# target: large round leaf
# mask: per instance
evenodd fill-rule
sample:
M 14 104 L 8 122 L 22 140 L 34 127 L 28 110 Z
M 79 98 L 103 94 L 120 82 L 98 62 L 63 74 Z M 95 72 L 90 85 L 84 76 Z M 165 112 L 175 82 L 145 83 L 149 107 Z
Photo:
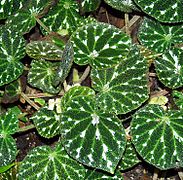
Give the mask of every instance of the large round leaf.
M 73 45 L 74 51 L 74 62 L 80 65 L 90 64 L 93 68 L 101 69 L 110 67 L 119 63 L 124 56 L 125 58 L 129 50 L 131 43 L 131 41 L 129 37 L 119 29 L 111 25 L 103 23 L 98 22 L 85 25 L 80 28 L 77 29 L 75 33 L 71 36 L 71 41 Z
M 59 0 L 59 1 L 56 6 L 53 7 L 46 16 L 42 19 L 43 23 L 47 26 L 50 31 L 57 32 L 68 31 L 69 35 L 70 34 L 76 30 L 79 22 L 82 18 L 79 13 L 79 5 L 76 1 L 70 0 Z M 44 34 L 44 31 L 43 32 Z
M 114 115 L 103 111 L 97 108 L 97 104 L 95 100 L 95 96 L 91 96 L 91 94 L 88 95 L 71 98 L 71 101 L 67 103 L 67 107 L 64 111 L 62 115 L 61 128 L 62 142 L 70 156 L 82 163 L 86 165 L 107 171 L 113 174 L 119 161 L 120 160 L 125 149 L 126 142 L 124 129 L 119 119 Z M 72 94 L 72 87 L 68 92 Z M 80 86 L 77 87 L 79 90 Z M 83 91 L 83 88 L 80 89 Z M 74 91 L 75 94 L 75 88 Z
M 54 148 L 56 149 L 52 149 L 48 146 L 37 147 L 32 150 L 28 154 L 22 162 L 20 166 L 19 175 L 19 180 L 33 180 L 31 179 L 38 180 L 54 180 L 58 179 L 62 180 L 66 179 L 73 180 L 79 180 L 84 179 L 85 171 L 84 167 L 69 157 L 62 146 L 59 144 Z
M 135 3 L 134 4 L 133 0 L 105 0 L 107 4 L 108 4 L 114 8 L 121 11 L 126 12 L 132 12 L 132 10 L 139 10 Z
M 15 32 L 10 29 L 4 29 L 7 27 L 2 27 L 0 30 L 1 35 L 0 38 L 0 86 L 7 84 L 18 78 L 22 73 L 23 71 L 23 65 L 19 60 L 23 58 L 25 55 L 25 42 L 24 38 Z
M 25 6 L 25 7 L 20 10 L 8 19 L 6 23 L 11 28 L 18 31 L 23 34 L 28 33 L 36 24 L 36 18 L 37 18 L 39 14 L 41 14 L 45 7 L 49 5 L 50 1 L 51 0 L 30 0 L 29 2 L 28 0 Z
M 12 111 L 14 110 L 9 109 L 6 113 L 1 115 L 0 118 L 0 166 L 5 166 L 11 163 L 16 157 L 17 149 L 15 140 L 10 136 L 15 133 L 18 128 L 18 123 L 17 114 Z
M 147 63 L 140 55 L 138 49 L 134 48 L 135 49 L 131 50 L 127 58 L 122 62 L 118 65 L 112 68 L 104 70 L 98 70 L 93 68 L 91 73 L 91 77 L 93 81 L 93 88 L 98 91 L 97 98 L 98 105 L 103 109 L 110 112 L 114 112 L 118 114 L 124 114 L 132 110 L 137 108 L 144 102 L 148 99 L 148 86 L 147 88 L 148 81 L 147 76 L 148 68 Z
M 149 15 L 155 18 L 159 21 L 166 22 L 174 23 L 175 22 L 183 22 L 183 13 L 182 9 L 183 5 L 183 1 L 181 0 L 169 0 L 163 1 L 165 0 L 155 0 L 151 1 L 143 0 L 134 0 L 141 9 Z
M 58 114 L 53 110 L 49 110 L 47 106 L 45 106 L 37 111 L 31 118 L 33 121 L 39 134 L 44 137 L 46 138 L 50 138 L 56 136 L 54 135 L 58 135 L 60 131 L 59 130 L 60 118 L 61 118 L 59 114 Z
M 144 160 L 157 167 L 161 169 L 168 169 L 183 166 L 183 120 L 182 111 L 178 111 L 172 110 L 166 112 L 158 105 L 149 105 L 139 110 L 134 116 L 131 125 L 131 131 L 132 141 L 137 151 L 141 156 Z
M 33 41 L 28 44 L 27 44 L 26 48 L 26 52 L 31 58 L 38 59 L 43 58 L 49 60 L 61 60 L 62 58 L 62 50 L 57 46 L 51 42 L 47 41 Z
M 183 86 L 183 50 L 177 48 L 173 48 L 175 49 L 172 49 L 163 54 L 162 57 L 157 58 L 155 61 L 155 65 L 157 74 L 160 80 L 167 86 L 171 88 L 177 88 Z
M 183 42 L 183 25 L 177 25 L 163 24 L 155 20 L 150 20 L 152 19 L 145 18 L 145 19 L 140 27 L 139 34 L 139 39 L 142 44 L 143 45 L 149 49 L 153 51 L 158 53 L 162 53 L 167 50 L 171 48 L 173 46 L 177 46 L 175 45 Z
M 48 92 L 54 94 L 59 92 L 60 88 L 58 86 L 57 88 L 52 85 L 55 80 L 57 73 L 58 63 L 54 62 L 51 62 L 43 60 L 33 60 L 31 63 L 31 68 L 28 75 L 28 81 L 32 86 L 40 89 L 44 91 L 44 92 Z

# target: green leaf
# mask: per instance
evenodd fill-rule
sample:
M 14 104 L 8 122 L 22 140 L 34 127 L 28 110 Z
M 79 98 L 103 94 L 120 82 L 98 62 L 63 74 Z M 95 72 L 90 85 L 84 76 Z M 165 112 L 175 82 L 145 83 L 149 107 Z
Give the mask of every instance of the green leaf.
M 59 64 L 59 66 L 57 72 L 57 77 L 55 77 L 55 81 L 53 83 L 54 86 L 56 86 L 60 83 L 64 82 L 64 80 L 65 80 L 67 76 L 70 71 L 72 64 L 73 64 L 74 54 L 73 48 L 71 43 L 68 41 L 63 52 L 62 56 L 62 60 Z
M 27 43 L 26 49 L 26 53 L 32 58 L 36 59 L 40 59 L 42 58 L 48 60 L 61 60 L 62 56 L 62 50 L 57 46 L 51 42 L 47 41 L 33 41 L 28 44 Z
M 94 170 L 88 170 L 85 177 L 85 180 L 122 180 L 124 179 L 121 172 L 120 171 L 116 171 L 114 175 L 108 174 L 110 173 L 105 173 L 100 171 Z
M 7 84 L 18 78 L 22 73 L 23 71 L 23 65 L 20 61 L 25 55 L 25 42 L 24 38 L 15 32 L 10 29 L 5 29 L 7 28 L 3 26 L 0 30 L 1 35 L 0 38 L 0 86 Z
M 183 68 L 182 70 L 183 62 L 182 63 L 183 55 L 183 50 L 176 48 L 175 48 L 165 52 L 162 56 L 162 57 L 157 58 L 155 61 L 156 72 L 158 76 L 162 83 L 171 88 L 177 88 L 183 86 Z
M 15 13 L 18 9 L 22 8 L 23 4 L 25 1 L 26 0 L 21 0 L 17 1 L 13 0 L 2 0 L 0 4 L 0 19 L 5 19 L 9 16 Z
M 80 2 L 81 6 L 81 10 L 83 13 L 88 12 L 95 11 L 99 6 L 101 2 L 101 0 L 81 0 L 81 4 Z
M 1 115 L 0 116 L 0 145 L 1 143 L 0 150 L 0 166 L 6 166 L 10 164 L 14 159 L 15 161 L 17 150 L 16 143 L 14 139 L 13 139 L 11 135 L 15 133 L 18 128 L 18 123 L 17 114 L 12 112 L 14 111 L 10 109 L 7 112 Z
M 66 30 L 71 34 L 77 29 L 79 21 L 82 19 L 82 16 L 80 16 L 79 11 L 79 5 L 76 1 L 70 0 L 59 0 L 59 1 L 56 6 L 51 9 L 46 16 L 44 16 L 42 20 L 44 24 L 48 27 L 49 30 L 54 32 L 58 32 L 62 30 Z M 46 33 L 43 29 L 43 33 L 45 34 Z
M 8 19 L 6 23 L 12 29 L 17 30 L 22 34 L 28 33 L 36 24 L 36 19 L 43 11 L 45 7 L 49 5 L 50 1 L 51 0 L 31 0 L 26 3 L 25 7 L 20 10 Z
M 182 12 L 183 2 L 179 0 L 173 0 L 175 1 L 169 0 L 165 0 L 167 1 L 161 0 L 148 1 L 146 0 L 134 0 L 141 9 L 149 15 L 153 17 L 159 21 L 163 22 L 174 23 L 179 22 L 183 22 L 183 16 Z
M 131 131 L 132 141 L 137 151 L 144 160 L 157 167 L 163 170 L 183 166 L 183 130 L 182 111 L 178 111 L 172 110 L 166 112 L 158 105 L 149 105 L 139 110 L 134 116 L 131 125 Z
M 70 100 L 67 104 L 67 108 L 64 111 L 62 115 L 61 128 L 62 142 L 68 154 L 72 157 L 85 165 L 93 167 L 107 171 L 113 174 L 119 161 L 120 160 L 125 149 L 126 142 L 124 129 L 119 119 L 114 115 L 103 111 L 98 109 L 97 104 L 95 100 L 95 96 L 90 94 L 82 96 L 76 96 L 77 93 L 75 88 L 71 88 L 66 94 L 68 93 L 72 94 L 73 91 L 74 96 L 71 95 Z M 81 94 L 84 87 L 77 86 L 79 92 L 81 88 Z M 85 93 L 88 88 L 86 88 Z
M 173 99 L 176 105 L 181 109 L 183 108 L 183 93 L 182 92 L 176 91 L 174 89 L 172 96 L 173 94 Z
M 59 144 L 53 149 L 52 150 L 49 146 L 45 146 L 37 147 L 30 151 L 28 154 L 22 162 L 20 166 L 19 175 L 19 180 L 32 180 L 30 179 L 38 180 L 42 179 L 47 180 L 64 179 L 75 180 L 79 180 L 84 179 L 85 171 L 84 167 L 69 157 L 62 146 Z
M 136 5 L 132 0 L 105 0 L 105 2 L 114 8 L 121 11 L 128 13 L 133 12 L 131 11 L 135 10 L 139 11 L 139 9 Z
M 11 163 L 13 164 L 8 164 L 10 165 L 0 167 L 0 173 L 3 173 L 10 169 L 11 167 L 15 165 L 15 163 Z
M 7 171 L 3 173 L 0 173 L 0 179 L 5 180 L 18 180 L 17 173 L 18 175 L 18 163 L 14 163 L 10 164 L 10 166 L 13 165 L 13 167 Z
M 97 97 L 97 101 L 99 106 L 106 111 L 113 112 L 120 114 L 124 114 L 139 107 L 143 103 L 148 99 L 148 95 L 149 91 L 147 86 L 148 84 L 147 74 L 148 72 L 148 67 L 147 63 L 141 56 L 137 48 L 133 48 L 126 59 L 118 65 L 112 68 L 104 70 L 98 70 L 93 68 L 91 74 L 93 85 L 92 85 L 95 90 L 98 91 Z
M 95 22 L 97 23 L 93 23 L 85 25 L 80 28 L 77 29 L 75 33 L 71 36 L 71 43 L 73 44 L 74 52 L 74 60 L 76 64 L 83 65 L 89 64 L 94 68 L 100 69 L 104 68 L 108 68 L 117 64 L 121 61 L 122 58 L 126 57 L 127 54 L 129 50 L 131 43 L 129 36 L 128 36 L 119 29 L 111 25 L 99 22 Z
M 28 77 L 28 83 L 34 87 L 35 87 L 42 90 L 43 92 L 47 92 L 53 94 L 58 93 L 60 89 L 60 87 L 55 88 L 52 84 L 53 84 L 57 75 L 57 69 L 59 64 L 56 62 L 52 62 L 46 61 L 42 59 L 43 60 L 33 60 L 31 63 L 31 67 L 32 67 L 29 72 Z
M 121 160 L 118 167 L 120 170 L 124 170 L 123 171 L 133 167 L 139 163 L 140 161 L 137 156 L 137 154 L 131 142 L 132 141 L 127 141 L 127 143 L 125 151 Z
M 58 114 L 53 110 L 48 110 L 50 109 L 46 106 L 38 110 L 31 118 L 33 121 L 39 134 L 44 137 L 47 138 L 51 138 L 59 134 L 60 130 L 59 132 L 60 117 L 61 118 L 59 114 Z
M 155 20 L 150 20 L 152 19 L 145 18 L 145 19 L 140 27 L 139 34 L 138 34 L 141 44 L 145 46 L 149 49 L 153 51 L 158 53 L 162 53 L 167 50 L 169 50 L 172 46 L 176 46 L 176 44 L 182 43 L 183 39 L 183 25 L 177 25 L 163 24 Z

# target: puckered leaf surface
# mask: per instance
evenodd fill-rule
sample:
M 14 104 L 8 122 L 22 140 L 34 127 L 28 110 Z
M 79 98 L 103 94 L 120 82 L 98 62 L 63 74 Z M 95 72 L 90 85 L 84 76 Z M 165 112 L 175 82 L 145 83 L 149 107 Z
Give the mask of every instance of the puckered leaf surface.
M 82 163 L 86 165 L 107 171 L 113 174 L 119 161 L 120 160 L 125 149 L 126 142 L 124 129 L 119 119 L 114 115 L 98 109 L 97 104 L 95 100 L 95 96 L 88 92 L 88 95 L 80 96 L 75 96 L 76 92 L 75 88 L 81 89 L 81 93 L 83 93 L 83 87 L 77 86 L 79 87 L 72 88 L 67 92 L 71 94 L 74 93 L 74 96 L 71 95 L 69 102 L 67 102 L 67 108 L 65 108 L 63 114 L 62 113 L 61 130 L 62 142 L 66 150 L 70 156 Z
M 119 29 L 111 25 L 99 22 L 95 22 L 83 26 L 75 31 L 71 37 L 71 43 L 73 44 L 74 52 L 74 60 L 76 64 L 83 65 L 89 64 L 94 68 L 100 69 L 104 68 L 108 68 L 117 64 L 121 61 L 122 58 L 126 57 L 127 54 L 130 48 L 131 42 L 130 38 L 124 33 Z
M 134 116 L 131 125 L 131 131 L 132 141 L 137 151 L 141 156 L 144 160 L 163 170 L 177 167 L 181 167 L 183 164 L 183 122 L 182 111 L 178 111 L 172 110 L 166 112 L 158 105 L 149 105 L 139 110 Z
M 45 180 L 53 180 L 58 179 L 63 180 L 61 179 L 79 180 L 84 179 L 85 174 L 85 170 L 83 166 L 78 163 L 68 156 L 63 147 L 59 144 L 53 149 L 52 149 L 48 146 L 43 146 L 34 148 L 33 150 L 28 153 L 28 154 L 22 162 L 20 166 L 19 175 L 19 179 L 22 180 L 26 179 L 29 180 L 33 179 L 36 180 L 44 179 Z
M 130 52 L 128 56 L 125 60 L 115 67 L 104 70 L 98 70 L 93 68 L 91 73 L 91 77 L 93 81 L 93 88 L 98 91 L 97 98 L 98 105 L 103 109 L 110 112 L 114 112 L 118 114 L 124 114 L 132 110 L 137 108 L 144 102 L 148 99 L 148 86 L 147 88 L 148 81 L 147 77 L 148 67 L 147 63 L 141 56 L 137 48 L 133 48 Z

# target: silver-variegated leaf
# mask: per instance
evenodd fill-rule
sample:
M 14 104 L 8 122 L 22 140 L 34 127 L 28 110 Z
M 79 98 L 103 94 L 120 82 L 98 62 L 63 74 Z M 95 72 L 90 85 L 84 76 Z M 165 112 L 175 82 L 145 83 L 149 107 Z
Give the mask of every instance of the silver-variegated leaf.
M 28 44 L 27 43 L 26 49 L 26 53 L 32 58 L 36 59 L 40 59 L 42 58 L 48 60 L 61 60 L 62 58 L 62 50 L 57 46 L 53 43 L 48 41 L 33 41 Z
M 125 60 L 115 67 L 104 70 L 98 70 L 93 68 L 91 74 L 93 85 L 92 85 L 95 90 L 98 91 L 97 97 L 97 101 L 99 106 L 106 111 L 113 112 L 117 114 L 124 114 L 133 110 L 137 108 L 148 99 L 149 90 L 148 89 L 148 80 L 147 76 L 148 68 L 147 62 L 142 58 L 137 48 L 133 48 L 130 52 L 128 56 Z
M 101 0 L 81 0 L 81 4 L 80 2 L 81 6 L 81 9 L 82 13 L 94 11 L 98 8 L 101 2 Z
M 48 13 L 48 14 L 41 19 L 48 29 L 53 32 L 57 32 L 61 33 L 61 32 L 65 31 L 70 34 L 74 32 L 77 29 L 79 21 L 84 18 L 79 14 L 79 5 L 76 1 L 70 0 L 59 0 L 56 6 L 52 7 L 52 8 Z M 46 33 L 44 29 L 42 33 Z
M 59 64 L 57 63 L 59 62 L 52 62 L 46 61 L 42 59 L 43 60 L 33 60 L 31 63 L 31 68 L 28 75 L 28 83 L 34 87 L 35 87 L 42 90 L 44 92 L 46 92 L 54 94 L 59 92 L 60 88 L 61 87 L 54 87 L 53 84 L 55 81 L 56 76 L 57 78 L 57 69 Z
M 85 174 L 85 170 L 84 167 L 74 160 L 68 156 L 63 147 L 59 144 L 57 144 L 57 146 L 53 149 L 52 150 L 49 146 L 45 146 L 37 147 L 30 151 L 23 161 L 21 163 L 19 171 L 19 180 L 26 180 L 24 179 L 31 180 L 31 179 L 38 180 L 54 180 L 58 179 L 62 180 L 66 179 L 73 180 L 79 180 L 84 179 Z
M 165 24 L 161 23 L 156 20 L 145 18 L 140 28 L 138 36 L 141 43 L 143 45 L 147 48 L 157 53 L 162 53 L 168 50 L 172 47 L 183 42 L 183 25 L 177 25 Z
M 120 160 L 125 149 L 126 143 L 125 132 L 123 127 L 119 119 L 114 115 L 98 109 L 97 104 L 95 100 L 95 96 L 91 96 L 91 94 L 83 96 L 74 96 L 74 98 L 71 98 L 67 105 L 62 115 L 61 128 L 61 132 L 62 142 L 68 154 L 72 157 L 85 165 L 104 170 L 109 172 L 113 174 L 115 170 L 117 165 Z M 73 89 L 71 88 L 68 93 L 72 94 Z M 82 92 L 84 87 L 82 87 L 80 92 Z M 80 86 L 77 86 L 78 90 L 80 89 Z M 74 95 L 76 91 L 74 87 Z
M 38 110 L 31 118 L 33 121 L 39 134 L 44 137 L 47 138 L 51 138 L 59 134 L 60 133 L 59 128 L 60 120 L 61 116 L 53 110 L 49 109 L 48 105 Z
M 174 48 L 166 52 L 160 57 L 155 59 L 155 65 L 157 74 L 161 82 L 167 86 L 168 87 L 173 88 L 177 88 L 183 86 L 183 50 L 182 50 L 178 48 Z
M 161 0 L 155 0 L 151 1 L 143 0 L 134 0 L 137 5 L 145 12 L 149 15 L 153 17 L 159 21 L 164 22 L 170 23 L 183 22 L 183 14 L 182 10 L 183 4 L 182 0 L 165 0 L 167 1 Z
M 14 31 L 10 30 L 12 29 L 7 29 L 4 26 L 0 28 L 1 37 L 0 35 L 0 86 L 7 84 L 13 81 L 19 77 L 23 72 L 23 65 L 20 61 L 25 55 L 25 41 L 23 37 Z
M 183 120 L 182 111 L 172 110 L 164 111 L 162 107 L 158 105 L 149 105 L 137 111 L 132 120 L 131 131 L 132 141 L 137 151 L 144 160 L 157 167 L 163 170 L 178 167 L 182 167 L 183 165 Z
M 75 31 L 71 37 L 71 43 L 73 44 L 74 52 L 74 62 L 80 65 L 84 65 L 89 64 L 94 68 L 95 68 L 99 69 L 112 67 L 120 62 L 122 58 L 126 57 L 131 45 L 131 41 L 129 37 L 119 29 L 111 25 L 99 22 L 95 22 L 83 26 L 79 28 Z
M 9 164 L 13 161 L 15 160 L 17 152 L 16 142 L 15 141 L 12 137 L 11 135 L 15 133 L 18 128 L 18 121 L 17 114 L 12 111 L 14 110 L 9 109 L 8 111 L 0 116 L 0 166 L 5 166 Z

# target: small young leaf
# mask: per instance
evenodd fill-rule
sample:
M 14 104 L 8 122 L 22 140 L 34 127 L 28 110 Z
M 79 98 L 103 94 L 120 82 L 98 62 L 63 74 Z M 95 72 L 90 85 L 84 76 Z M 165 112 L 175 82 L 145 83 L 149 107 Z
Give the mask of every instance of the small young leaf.
M 61 118 L 59 114 L 58 114 L 53 110 L 49 110 L 47 106 L 43 107 L 34 114 L 31 118 L 33 121 L 39 134 L 44 137 L 47 138 L 51 138 L 59 134 L 59 130 L 60 118 Z
M 85 174 L 85 170 L 83 166 L 78 163 L 68 156 L 63 147 L 59 144 L 58 143 L 54 150 L 52 150 L 49 146 L 45 146 L 37 147 L 32 150 L 28 154 L 22 162 L 20 166 L 19 175 L 19 180 L 31 179 L 38 180 L 42 179 L 47 180 L 63 179 L 75 180 L 79 180 L 84 179 Z
M 111 25 L 99 22 L 95 22 L 97 23 L 93 23 L 85 25 L 75 31 L 71 37 L 71 43 L 73 44 L 74 52 L 74 60 L 76 64 L 83 65 L 89 64 L 94 68 L 100 69 L 104 68 L 108 68 L 117 64 L 121 61 L 122 58 L 126 57 L 127 54 L 130 48 L 131 42 L 130 38 L 124 33 L 119 29 Z
M 51 9 L 46 16 L 44 16 L 42 20 L 44 24 L 48 27 L 49 30 L 53 32 L 57 32 L 61 30 L 67 30 L 69 33 L 70 34 L 74 32 L 77 29 L 79 21 L 82 19 L 82 16 L 80 16 L 79 11 L 79 5 L 76 1 L 70 0 L 59 0 L 59 1 L 56 6 Z M 45 32 L 43 29 L 43 33 L 45 33 Z
M 124 179 L 121 172 L 119 170 L 114 173 L 116 174 L 112 175 L 111 174 L 104 172 L 95 170 L 91 171 L 93 170 L 88 170 L 85 177 L 85 180 L 122 180 Z
M 10 136 L 15 133 L 18 128 L 18 120 L 16 112 L 15 114 L 10 108 L 7 112 L 1 115 L 0 116 L 0 145 L 1 143 L 0 150 L 0 166 L 5 166 L 11 163 L 16 157 L 17 149 L 15 140 Z
M 62 58 L 62 50 L 54 44 L 52 42 L 46 41 L 33 41 L 28 44 L 27 43 L 26 49 L 26 53 L 32 58 L 36 59 L 40 59 L 42 58 L 48 60 L 61 60 Z
M 98 8 L 101 2 L 101 0 L 81 0 L 81 11 L 82 13 L 94 11 Z
M 153 51 L 158 53 L 162 53 L 171 48 L 171 47 L 183 42 L 183 25 L 177 25 L 163 24 L 155 20 L 150 20 L 152 19 L 145 18 L 145 19 L 140 27 L 139 34 L 139 39 L 141 43 L 149 49 Z
M 171 88 L 177 88 L 183 86 L 183 70 L 182 65 L 183 67 L 183 60 L 182 62 L 183 56 L 183 50 L 182 50 L 178 48 L 174 48 L 166 52 L 161 56 L 163 57 L 156 58 L 155 63 L 156 71 L 158 76 L 162 83 Z
M 103 111 L 97 108 L 97 104 L 95 100 L 95 96 L 91 96 L 91 94 L 83 96 L 76 96 L 76 88 L 72 88 L 67 92 L 71 94 L 73 90 L 74 95 L 68 103 L 67 101 L 67 107 L 62 114 L 61 127 L 62 142 L 66 150 L 70 156 L 82 163 L 86 165 L 107 171 L 113 174 L 119 161 L 120 160 L 125 149 L 126 142 L 124 129 L 119 119 L 114 115 Z M 78 92 L 81 88 L 81 94 L 83 91 L 83 87 L 78 86 Z
M 165 0 L 167 1 L 161 0 L 155 0 L 151 1 L 143 0 L 134 0 L 139 7 L 145 12 L 149 15 L 157 19 L 158 21 L 170 23 L 183 22 L 183 16 L 182 12 L 183 2 L 179 0 Z
M 126 59 L 118 65 L 114 67 L 109 69 L 103 70 L 92 69 L 91 76 L 93 84 L 93 88 L 98 92 L 97 97 L 97 101 L 99 106 L 106 111 L 113 112 L 120 114 L 124 114 L 132 110 L 137 108 L 144 102 L 148 99 L 148 95 L 149 91 L 147 86 L 148 82 L 147 76 L 148 68 L 147 62 L 141 57 L 139 52 L 137 48 L 133 48 Z
M 139 9 L 133 1 L 134 0 L 105 0 L 105 2 L 114 8 L 123 12 L 129 13 L 133 11 L 131 10 L 135 10 L 139 11 Z
M 55 88 L 52 84 L 53 84 L 57 75 L 57 69 L 59 64 L 56 62 L 51 62 L 43 60 L 33 60 L 31 63 L 32 68 L 30 70 L 28 76 L 28 83 L 34 87 L 41 89 L 43 92 L 47 92 L 53 94 L 58 93 L 60 89 L 60 87 Z
M 133 118 L 131 126 L 131 131 L 132 141 L 137 151 L 141 156 L 144 160 L 157 167 L 160 169 L 164 170 L 177 167 L 181 167 L 183 164 L 183 130 L 182 111 L 178 111 L 172 110 L 166 112 L 158 105 L 148 105 L 138 111 L 137 111 Z
M 140 161 L 137 156 L 137 154 L 131 142 L 129 141 L 127 141 L 127 143 L 125 151 L 121 160 L 119 164 L 118 169 L 123 170 L 123 171 L 133 167 L 134 166 L 140 162 Z
M 10 26 L 11 29 L 17 30 L 22 34 L 28 33 L 36 24 L 36 18 L 37 18 L 39 14 L 41 14 L 44 8 L 49 5 L 50 1 L 51 0 L 29 0 L 25 5 L 25 7 L 20 10 L 12 16 L 6 21 L 7 26 Z
M 21 60 L 25 55 L 25 41 L 23 37 L 10 29 L 6 29 L 6 27 L 4 26 L 0 28 L 1 37 L 0 35 L 0 86 L 7 84 L 18 78 L 22 73 L 23 71 L 23 64 L 18 60 Z

